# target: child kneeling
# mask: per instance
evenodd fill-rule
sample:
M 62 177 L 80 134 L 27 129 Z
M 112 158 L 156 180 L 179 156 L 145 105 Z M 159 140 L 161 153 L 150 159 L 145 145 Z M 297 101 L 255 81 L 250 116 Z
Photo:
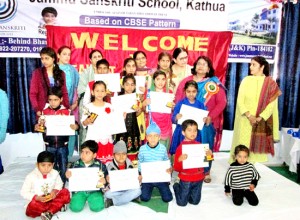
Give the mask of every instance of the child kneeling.
M 179 172 L 178 176 L 180 180 L 179 183 L 174 183 L 173 188 L 175 193 L 176 201 L 177 205 L 181 206 L 185 206 L 189 203 L 195 205 L 199 204 L 201 197 L 201 193 L 203 181 L 205 177 L 204 168 L 195 168 L 183 169 L 183 161 L 188 158 L 188 154 L 182 154 L 182 145 L 201 144 L 195 140 L 197 136 L 198 128 L 197 123 L 193 120 L 185 120 L 182 124 L 182 132 L 184 139 L 180 144 L 176 150 L 174 162 L 174 170 Z M 212 155 L 211 149 L 206 152 L 206 155 Z
M 104 177 L 100 178 L 100 182 L 103 187 L 106 182 L 105 177 L 107 173 L 106 166 L 102 164 L 100 160 L 96 159 L 97 154 L 98 150 L 98 145 L 94 140 L 89 140 L 84 142 L 81 146 L 80 159 L 73 164 L 70 168 L 85 168 L 98 167 L 100 172 L 104 173 Z M 100 189 L 97 191 L 83 191 L 73 192 L 70 204 L 70 209 L 74 212 L 78 212 L 82 211 L 87 201 L 91 211 L 98 212 L 104 209 L 104 200 L 102 191 Z M 72 174 L 69 169 L 66 173 L 66 178 L 70 178 Z

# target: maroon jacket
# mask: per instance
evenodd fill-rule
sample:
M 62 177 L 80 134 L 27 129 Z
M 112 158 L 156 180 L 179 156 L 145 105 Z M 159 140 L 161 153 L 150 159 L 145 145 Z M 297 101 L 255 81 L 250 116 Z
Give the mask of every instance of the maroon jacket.
M 42 111 L 44 108 L 48 100 L 47 93 L 48 93 L 48 89 L 46 88 L 50 88 L 50 84 L 48 76 L 45 67 L 35 69 L 32 74 L 32 79 L 31 79 L 29 96 L 31 104 L 35 112 Z M 63 100 L 62 104 L 67 108 L 69 108 L 69 102 L 66 84 L 65 74 L 63 73 L 64 84 L 62 87 Z

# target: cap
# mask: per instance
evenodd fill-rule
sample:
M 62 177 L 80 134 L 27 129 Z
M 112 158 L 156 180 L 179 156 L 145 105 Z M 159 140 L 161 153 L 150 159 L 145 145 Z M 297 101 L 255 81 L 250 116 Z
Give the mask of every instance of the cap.
M 120 152 L 124 153 L 127 153 L 127 148 L 125 142 L 122 140 L 118 141 L 114 146 L 113 154 L 114 153 L 122 153 Z
M 146 133 L 147 135 L 151 133 L 156 133 L 160 135 L 161 133 L 161 131 L 159 127 L 155 122 L 151 122 L 147 129 L 146 128 Z

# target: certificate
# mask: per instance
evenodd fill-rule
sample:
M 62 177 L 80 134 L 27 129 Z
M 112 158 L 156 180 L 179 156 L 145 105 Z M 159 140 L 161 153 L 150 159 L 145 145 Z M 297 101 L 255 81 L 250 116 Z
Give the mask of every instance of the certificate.
M 107 126 L 107 130 L 108 134 L 112 134 L 110 135 L 116 134 L 123 133 L 127 131 L 123 114 L 123 112 L 115 110 L 109 114 L 107 114 L 106 122 Z
M 140 186 L 138 178 L 138 169 L 136 168 L 132 168 L 134 169 L 117 170 L 109 171 L 109 174 L 110 188 L 112 192 L 117 191 L 132 189 L 136 189 L 140 188 Z
M 100 178 L 98 174 L 99 170 L 99 168 L 97 167 L 93 167 L 89 168 L 72 168 L 68 170 L 71 171 L 72 174 L 70 178 L 69 179 L 69 191 L 95 191 L 100 189 L 98 188 L 96 188 L 96 186 Z
M 190 119 L 194 120 L 196 121 L 198 125 L 198 129 L 201 131 L 204 125 L 203 118 L 207 117 L 208 113 L 208 111 L 200 109 L 186 105 L 183 104 L 180 109 L 180 114 L 182 114 L 182 118 L 179 119 L 177 123 L 180 124 L 182 124 L 185 120 Z
M 111 97 L 111 104 L 113 105 L 114 109 L 116 109 L 119 111 L 129 113 L 135 112 L 135 111 L 132 107 L 132 106 L 137 104 L 137 94 L 135 93 L 131 93 L 133 94 L 128 94 L 117 96 Z
M 158 92 L 150 91 L 150 96 L 151 102 L 150 106 L 151 112 L 167 113 L 171 113 L 171 110 L 173 110 L 169 107 L 167 107 L 167 103 L 169 102 L 173 102 L 174 98 L 174 94 L 166 93 L 162 92 Z
M 170 161 L 168 160 L 166 161 L 161 161 L 149 162 L 145 162 L 141 163 L 142 182 L 144 183 L 159 182 L 170 182 L 171 180 L 171 174 L 167 173 L 167 169 L 171 168 L 170 167 Z
M 101 81 L 105 82 L 106 85 L 108 90 L 111 92 L 119 92 L 121 91 L 120 82 L 120 74 L 118 73 L 112 73 L 110 74 L 94 74 L 94 80 L 97 81 L 101 80 Z
M 136 82 L 136 93 L 139 94 L 143 94 L 143 92 L 141 92 L 139 88 L 141 87 L 145 88 L 146 86 L 145 87 L 146 83 L 146 76 L 135 76 Z
M 204 162 L 206 154 L 205 149 L 209 148 L 208 144 L 192 144 L 188 145 L 182 145 L 182 154 L 188 154 L 187 159 L 182 161 L 183 163 L 183 169 L 193 168 L 208 167 L 208 162 Z
M 46 131 L 47 136 L 64 136 L 75 135 L 75 130 L 71 129 L 70 125 L 73 124 L 75 124 L 75 119 L 74 115 L 69 116 L 67 115 L 45 115 L 45 119 Z

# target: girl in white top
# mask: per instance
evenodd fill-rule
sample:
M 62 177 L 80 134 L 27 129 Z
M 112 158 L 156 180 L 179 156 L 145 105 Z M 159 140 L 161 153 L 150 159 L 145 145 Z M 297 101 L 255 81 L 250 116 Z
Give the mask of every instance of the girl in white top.
M 111 113 L 113 109 L 111 104 L 105 101 L 106 93 L 107 89 L 106 84 L 102 81 L 96 81 L 93 86 L 91 93 L 92 94 L 91 103 L 87 104 L 84 108 L 85 114 L 82 115 L 81 121 L 84 128 L 88 127 L 87 131 L 86 140 L 93 140 L 97 142 L 99 148 L 97 154 L 97 158 L 104 164 L 113 160 L 113 142 L 112 135 L 107 132 L 108 131 L 107 126 L 110 126 L 109 117 L 106 116 Z

